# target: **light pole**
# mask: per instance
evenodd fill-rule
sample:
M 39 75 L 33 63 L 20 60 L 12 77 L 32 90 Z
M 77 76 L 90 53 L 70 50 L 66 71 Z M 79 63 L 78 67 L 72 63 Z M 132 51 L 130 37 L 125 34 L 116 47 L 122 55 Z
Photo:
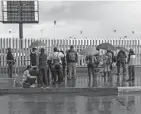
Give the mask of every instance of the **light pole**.
M 11 35 L 12 31 L 10 29 L 8 32 L 10 37 L 11 37 Z
M 54 39 L 56 39 L 56 20 L 54 20 Z
M 135 31 L 132 31 L 133 36 L 133 40 L 135 37 Z
M 80 33 L 82 39 L 83 37 L 83 31 L 81 29 Z
M 116 30 L 113 30 L 114 34 L 114 38 L 116 39 Z
M 44 29 L 42 29 L 40 30 L 41 34 L 41 38 L 44 30 Z
M 19 31 L 20 45 L 21 50 L 23 47 L 23 28 L 22 15 L 22 7 L 26 4 L 21 4 L 21 3 L 20 1 L 20 6 L 18 6 L 19 12 L 19 18 L 20 16 L 19 23 Z

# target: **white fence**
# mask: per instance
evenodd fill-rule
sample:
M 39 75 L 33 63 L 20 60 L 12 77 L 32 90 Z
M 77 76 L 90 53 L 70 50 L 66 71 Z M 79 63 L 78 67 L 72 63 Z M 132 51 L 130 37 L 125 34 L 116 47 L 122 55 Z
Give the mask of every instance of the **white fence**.
M 132 48 L 134 50 L 137 57 L 136 61 L 137 65 L 141 65 L 141 48 L 140 43 L 141 45 L 141 40 L 137 39 L 132 40 L 130 39 L 121 39 L 123 40 L 115 39 L 41 39 L 27 38 L 23 39 L 23 49 L 20 49 L 19 46 L 19 39 L 17 38 L 12 38 L 14 39 L 8 38 L 0 38 L 0 57 L 1 61 L 0 65 L 3 66 L 7 65 L 5 64 L 7 63 L 2 61 L 6 61 L 6 49 L 9 47 L 13 48 L 12 49 L 12 51 L 16 60 L 16 65 L 18 66 L 22 66 L 30 64 L 30 53 L 31 49 L 29 47 L 33 41 L 39 40 L 42 41 L 46 43 L 46 53 L 48 54 L 52 52 L 53 51 L 53 47 L 57 46 L 59 49 L 60 50 L 67 51 L 65 50 L 69 49 L 70 45 L 74 45 L 74 46 L 77 51 L 77 52 L 81 52 L 80 51 L 88 46 L 96 46 L 102 43 L 107 42 L 108 42 L 116 46 L 120 46 L 124 47 L 128 49 Z M 79 55 L 79 61 L 78 65 L 82 66 L 85 65 L 85 61 L 83 56 Z M 102 50 L 101 53 L 103 53 Z

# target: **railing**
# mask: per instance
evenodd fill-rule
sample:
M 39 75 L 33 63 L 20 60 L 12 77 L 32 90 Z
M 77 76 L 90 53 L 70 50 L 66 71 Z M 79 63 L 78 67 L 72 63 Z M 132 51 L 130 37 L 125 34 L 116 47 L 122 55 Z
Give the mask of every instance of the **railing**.
M 77 51 L 78 53 L 83 49 L 89 46 L 96 46 L 100 44 L 101 43 L 108 42 L 116 46 L 120 46 L 124 47 L 128 49 L 132 48 L 135 52 L 137 59 L 136 57 L 136 61 L 137 65 L 141 65 L 141 40 L 137 39 L 132 40 L 130 39 L 121 39 L 123 40 L 115 39 L 109 39 L 111 38 L 103 39 L 38 39 L 32 38 L 28 39 L 28 38 L 23 39 L 23 49 L 19 49 L 19 39 L 17 38 L 0 38 L 0 60 L 2 61 L 6 61 L 6 54 L 7 50 L 5 50 L 9 47 L 13 48 L 12 49 L 13 54 L 15 59 L 16 59 L 16 65 L 19 66 L 25 66 L 29 64 L 30 62 L 30 55 L 31 49 L 28 47 L 32 44 L 31 43 L 37 40 L 41 41 L 45 43 L 46 43 L 46 45 L 45 47 L 47 55 L 48 55 L 53 51 L 53 47 L 58 47 L 59 50 L 63 50 L 64 52 L 69 49 L 70 45 L 74 45 L 74 47 Z M 85 57 L 81 55 L 79 55 L 79 59 L 78 64 L 80 66 L 86 65 L 85 62 Z M 6 66 L 6 64 L 5 62 L 1 62 L 0 65 L 2 66 Z M 101 50 L 100 49 L 100 53 L 102 54 L 105 52 Z

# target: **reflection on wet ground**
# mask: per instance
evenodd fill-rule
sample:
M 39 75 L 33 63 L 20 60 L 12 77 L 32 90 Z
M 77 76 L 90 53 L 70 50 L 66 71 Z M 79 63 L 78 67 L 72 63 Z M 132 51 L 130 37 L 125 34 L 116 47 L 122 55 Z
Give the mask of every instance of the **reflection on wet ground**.
M 119 76 L 115 75 L 115 70 L 114 72 L 109 79 L 108 77 L 104 78 L 104 77 L 99 75 L 93 79 L 89 80 L 88 77 L 87 73 L 87 69 L 80 69 L 77 73 L 77 79 L 75 80 L 69 80 L 68 82 L 67 78 L 64 83 L 54 86 L 50 85 L 52 87 L 76 87 L 80 88 L 89 87 L 108 87 L 125 86 L 141 86 L 141 79 L 140 72 L 140 68 L 137 68 L 136 70 L 136 74 L 135 81 L 127 82 L 126 80 L 128 79 L 128 75 L 125 76 L 121 75 Z M 13 84 L 13 80 L 3 79 L 0 78 L 0 88 L 11 88 Z M 3 75 L 0 75 L 2 77 L 6 77 L 6 74 L 1 74 Z
M 82 96 L 64 95 L 10 95 L 6 96 L 0 96 L 0 108 L 1 114 L 140 114 L 141 108 L 140 110 L 141 104 L 141 96 L 136 95 L 128 96 L 130 95 L 122 96 L 102 96 L 98 97 L 94 96 Z

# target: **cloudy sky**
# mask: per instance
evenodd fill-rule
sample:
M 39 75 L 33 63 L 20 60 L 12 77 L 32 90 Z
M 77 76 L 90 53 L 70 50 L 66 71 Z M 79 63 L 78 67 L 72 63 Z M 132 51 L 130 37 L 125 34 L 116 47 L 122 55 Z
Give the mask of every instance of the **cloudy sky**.
M 141 2 L 121 2 L 123 1 L 118 2 L 114 2 L 110 1 L 111 2 L 104 1 L 106 2 L 88 1 L 57 1 L 58 2 L 52 1 L 47 1 L 43 0 L 45 1 L 40 1 L 40 20 L 39 24 L 25 24 L 24 27 L 24 37 L 41 37 L 41 30 L 44 29 L 42 33 L 42 37 L 54 37 L 54 20 L 56 20 L 57 21 L 56 26 L 56 36 L 59 38 L 77 37 L 81 37 L 80 33 L 81 29 L 83 32 L 83 36 L 92 37 L 111 37 L 115 36 L 113 30 L 116 30 L 116 36 L 121 36 L 119 37 L 128 36 L 130 37 L 133 36 L 132 31 L 136 31 L 135 32 L 134 36 L 139 37 L 141 37 Z M 4 24 L 0 23 L 0 32 L 1 36 L 6 37 L 11 36 L 18 37 L 18 25 L 14 24 Z M 9 36 L 9 30 L 13 31 L 12 32 Z

